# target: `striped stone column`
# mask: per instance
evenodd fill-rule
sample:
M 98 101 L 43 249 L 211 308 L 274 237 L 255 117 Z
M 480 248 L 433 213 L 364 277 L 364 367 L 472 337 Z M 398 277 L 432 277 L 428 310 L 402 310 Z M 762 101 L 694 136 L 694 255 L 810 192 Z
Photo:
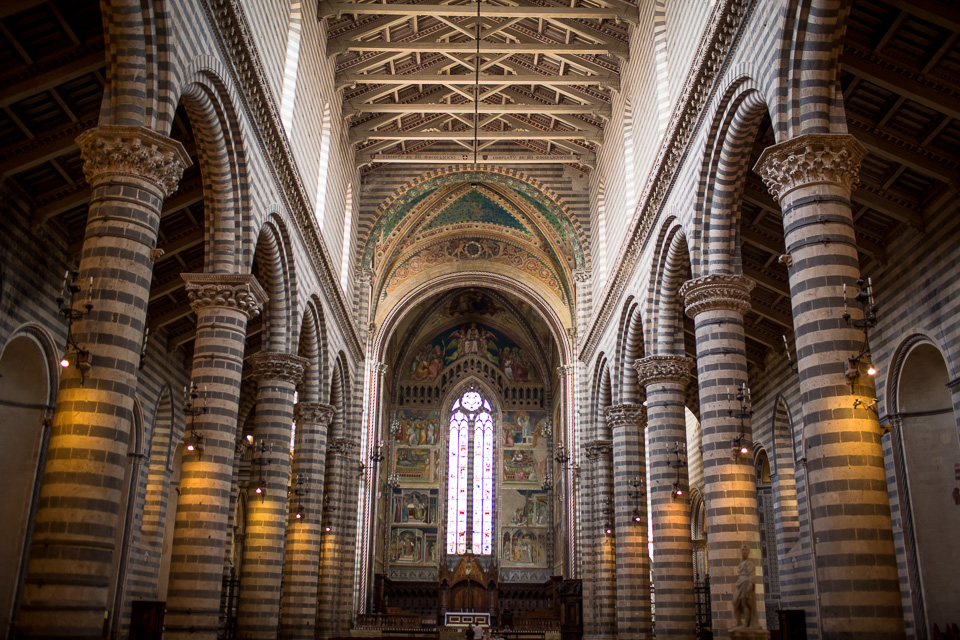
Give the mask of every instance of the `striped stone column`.
M 646 455 L 649 477 L 651 535 L 654 544 L 653 571 L 656 634 L 658 639 L 673 638 L 688 640 L 694 636 L 696 615 L 693 587 L 692 549 L 687 471 L 685 467 L 678 469 L 669 466 L 676 460 L 675 449 L 678 442 L 682 447 L 686 441 L 684 408 L 685 392 L 694 364 L 692 359 L 682 356 L 661 355 L 638 359 L 634 364 L 639 384 L 646 388 L 647 416 L 647 448 Z M 673 490 L 678 478 L 684 495 L 676 496 Z
M 875 395 L 871 378 L 864 373 L 852 385 L 844 373 L 849 359 L 863 347 L 863 334 L 843 320 L 842 285 L 853 286 L 860 273 L 850 202 L 864 150 L 853 136 L 842 134 L 807 134 L 767 148 L 755 167 L 782 208 L 804 423 L 804 446 L 810 489 L 808 498 L 814 534 L 818 588 L 820 594 L 823 632 L 826 638 L 868 637 L 875 638 L 903 638 L 904 628 L 878 416 L 871 410 L 853 407 L 856 398 L 869 402 Z M 859 319 L 860 307 L 851 304 L 850 314 Z
M 21 633 L 26 637 L 51 637 L 100 638 L 111 606 L 108 601 L 119 529 L 122 525 L 119 509 L 122 500 L 140 352 L 143 338 L 162 200 L 174 192 L 190 159 L 180 143 L 144 128 L 129 126 L 103 126 L 86 132 L 76 139 L 84 159 L 84 173 L 92 191 L 79 269 L 80 291 L 75 302 L 79 311 L 89 298 L 93 312 L 72 327 L 76 342 L 91 353 L 92 367 L 82 377 L 74 365 L 62 371 L 36 517 L 20 614 Z M 77 355 L 71 352 L 68 358 L 75 365 Z
M 616 638 L 617 619 L 616 606 L 617 599 L 616 554 L 613 534 L 607 535 L 604 530 L 606 524 L 613 524 L 613 479 L 612 440 L 600 438 L 585 443 L 584 448 L 589 464 L 589 487 L 585 494 L 592 498 L 591 518 L 587 520 L 587 538 L 593 558 L 585 561 L 591 562 L 591 575 L 593 586 L 591 590 L 592 629 L 585 629 L 584 639 L 599 640 Z
M 615 521 L 617 638 L 647 639 L 652 636 L 650 599 L 649 558 L 647 544 L 647 516 L 644 441 L 645 413 L 642 405 L 622 404 L 608 407 L 604 412 L 607 424 L 612 429 L 613 441 L 614 501 Z
M 168 639 L 192 638 L 215 639 L 217 632 L 226 543 L 238 427 L 237 419 L 247 321 L 259 312 L 268 297 L 252 274 L 182 274 L 193 310 L 198 316 L 194 352 L 192 378 L 203 395 L 200 405 L 206 412 L 192 418 L 193 428 L 205 438 L 203 455 L 184 454 L 173 544 L 164 637 Z
M 352 581 L 346 580 L 346 573 L 353 574 L 353 566 L 344 562 L 348 552 L 346 548 L 356 545 L 356 528 L 346 526 L 355 516 L 356 496 L 349 496 L 348 492 L 357 490 L 359 445 L 354 441 L 346 438 L 338 437 L 330 443 L 324 513 L 325 520 L 321 543 L 320 576 L 317 617 L 317 637 L 323 640 L 343 633 L 352 618 Z M 334 426 L 333 433 L 343 432 Z M 331 531 L 325 531 L 328 524 Z
M 758 623 L 765 628 L 763 585 L 761 576 L 759 522 L 752 442 L 749 417 L 743 417 L 743 440 L 737 445 L 747 444 L 748 454 L 734 454 L 734 441 L 741 433 L 741 406 L 737 398 L 738 391 L 747 381 L 747 364 L 743 317 L 750 308 L 749 298 L 754 282 L 742 276 L 715 274 L 684 282 L 679 291 L 687 315 L 694 320 L 697 351 L 697 376 L 699 389 L 703 480 L 702 494 L 704 498 L 710 578 L 712 620 L 715 636 L 723 636 L 736 624 L 732 604 L 734 597 L 742 546 L 746 545 L 757 568 L 756 597 Z
M 296 355 L 261 351 L 248 360 L 257 384 L 256 406 L 254 420 L 254 457 L 251 465 L 237 622 L 240 637 L 252 640 L 276 638 L 278 633 L 286 524 L 288 516 L 288 488 L 290 484 L 290 445 L 292 434 L 296 386 L 301 382 L 307 361 Z
M 330 405 L 317 402 L 299 402 L 295 412 L 297 428 L 292 470 L 293 488 L 299 476 L 307 493 L 299 498 L 291 491 L 289 505 L 283 573 L 283 587 L 281 603 L 281 637 L 289 640 L 314 638 L 316 618 L 322 529 L 322 510 L 326 462 L 327 428 L 334 415 L 334 408 Z M 304 509 L 303 518 L 296 518 L 298 503 Z

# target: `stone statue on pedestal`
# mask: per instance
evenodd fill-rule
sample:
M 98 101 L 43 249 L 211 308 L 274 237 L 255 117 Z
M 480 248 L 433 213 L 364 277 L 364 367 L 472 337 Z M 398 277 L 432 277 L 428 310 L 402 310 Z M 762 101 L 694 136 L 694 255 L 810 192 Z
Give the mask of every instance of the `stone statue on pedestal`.
M 735 640 L 756 640 L 769 637 L 768 632 L 760 627 L 757 615 L 756 594 L 756 566 L 749 558 L 750 553 L 748 545 L 742 545 L 741 550 L 741 556 L 742 560 L 738 567 L 738 576 L 733 601 L 733 607 L 736 618 L 736 624 L 731 630 L 731 638 Z

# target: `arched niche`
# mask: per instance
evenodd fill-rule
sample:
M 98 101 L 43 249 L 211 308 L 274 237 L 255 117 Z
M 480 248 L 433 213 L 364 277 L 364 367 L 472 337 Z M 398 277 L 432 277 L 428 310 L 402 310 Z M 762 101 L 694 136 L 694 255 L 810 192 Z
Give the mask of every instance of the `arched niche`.
M 925 339 L 915 337 L 902 349 L 893 378 L 894 387 L 892 395 L 895 447 L 900 483 L 903 524 L 907 539 L 912 588 L 916 607 L 917 626 L 926 625 L 929 638 L 933 636 L 933 626 L 956 622 L 957 604 L 960 600 L 960 583 L 956 578 L 956 567 L 960 566 L 960 537 L 956 534 L 960 525 L 960 447 L 947 367 L 940 350 Z
M 0 435 L 4 444 L 0 451 L 0 468 L 4 469 L 3 498 L 0 502 L 0 539 L 5 541 L 0 553 L 0 610 L 0 628 L 6 629 L 16 615 L 17 603 L 24 579 L 25 553 L 30 543 L 32 518 L 38 498 L 44 455 L 49 434 L 44 427 L 44 418 L 52 413 L 52 369 L 43 338 L 28 331 L 14 336 L 5 346 L 0 357 Z

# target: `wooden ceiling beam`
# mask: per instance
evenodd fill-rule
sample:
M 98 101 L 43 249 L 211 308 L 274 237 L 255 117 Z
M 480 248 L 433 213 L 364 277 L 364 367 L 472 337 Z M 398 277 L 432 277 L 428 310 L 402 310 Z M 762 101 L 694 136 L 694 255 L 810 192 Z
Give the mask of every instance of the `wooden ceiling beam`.
M 0 107 L 7 107 L 25 99 L 63 84 L 69 81 L 93 72 L 106 66 L 105 55 L 103 51 L 96 51 L 43 72 L 23 78 L 15 84 L 5 88 L 0 98 Z
M 429 53 L 476 54 L 477 45 L 475 41 L 456 42 L 430 41 L 396 42 L 385 42 L 380 40 L 366 41 L 348 41 L 338 40 L 329 42 L 327 51 L 330 55 L 348 52 L 389 52 L 405 54 L 410 53 Z M 613 55 L 621 57 L 626 56 L 626 45 L 622 45 L 618 48 L 611 48 L 605 45 L 549 43 L 543 42 L 527 43 L 480 41 L 480 55 L 502 54 L 593 55 Z
M 594 114 L 609 117 L 611 113 L 611 105 L 598 103 L 584 105 L 519 103 L 498 104 L 465 102 L 456 104 L 416 103 L 395 104 L 391 103 L 364 103 L 348 100 L 344 105 L 343 112 L 346 117 L 363 113 L 403 114 L 418 113 L 432 113 L 467 114 L 477 112 L 484 114 L 519 113 L 524 114 L 565 114 L 570 115 L 585 114 Z
M 337 87 L 340 88 L 363 84 L 404 85 L 424 84 L 452 86 L 474 85 L 478 82 L 482 86 L 505 84 L 515 85 L 574 86 L 597 86 L 620 90 L 620 79 L 618 75 L 609 73 L 602 76 L 554 76 L 531 73 L 513 74 L 481 74 L 478 81 L 472 74 L 443 75 L 427 73 L 419 73 L 403 75 L 396 75 L 376 73 L 364 74 L 347 72 L 337 74 Z
M 401 154 L 366 154 L 361 151 L 357 153 L 357 168 L 372 163 L 434 164 L 459 164 L 464 163 L 473 164 L 474 158 L 471 152 L 458 153 L 441 153 L 433 154 L 423 153 Z M 482 153 L 477 156 L 477 164 L 592 164 L 595 160 L 594 153 L 589 153 L 547 156 L 546 155 L 497 152 L 486 154 Z
M 395 3 L 390 4 L 333 2 L 328 0 L 320 0 L 318 10 L 319 17 L 338 16 L 346 14 L 360 15 L 445 16 L 459 16 L 474 17 L 477 13 L 476 4 L 441 4 L 433 2 L 426 2 L 419 4 L 409 4 Z M 636 7 L 625 6 L 621 8 L 581 7 L 505 6 L 488 4 L 481 7 L 483 17 L 508 18 L 546 18 L 589 19 L 623 21 L 638 24 L 639 12 Z
M 476 135 L 476 139 L 485 141 L 490 140 L 584 140 L 601 143 L 601 137 L 584 131 L 524 131 L 518 130 L 496 131 L 488 131 L 481 129 Z M 475 135 L 472 128 L 462 131 L 412 131 L 370 132 L 366 139 L 393 140 L 474 140 Z

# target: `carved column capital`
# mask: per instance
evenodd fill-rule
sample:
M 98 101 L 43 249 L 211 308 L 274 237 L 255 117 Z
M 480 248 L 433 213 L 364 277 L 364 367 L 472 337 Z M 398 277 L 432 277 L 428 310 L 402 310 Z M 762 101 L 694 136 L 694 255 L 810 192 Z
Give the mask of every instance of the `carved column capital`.
M 562 376 L 568 375 L 576 372 L 576 363 L 570 364 L 561 365 L 557 367 L 557 372 Z
M 277 380 L 291 383 L 296 386 L 302 381 L 304 373 L 309 363 L 306 359 L 292 354 L 269 352 L 262 352 L 251 356 L 248 360 L 251 366 L 254 379 L 258 382 L 269 380 Z
M 614 431 L 620 428 L 642 426 L 646 424 L 646 414 L 643 406 L 639 404 L 627 403 L 614 405 L 605 408 L 603 412 L 607 425 Z
M 818 183 L 831 183 L 843 186 L 849 193 L 859 181 L 859 166 L 866 152 L 862 145 L 850 134 L 805 134 L 767 148 L 762 153 L 754 169 L 761 177 L 772 195 L 781 202 L 785 195 L 795 188 Z
M 694 318 L 702 312 L 719 309 L 736 311 L 743 314 L 750 310 L 750 293 L 755 285 L 753 281 L 741 275 L 713 274 L 687 281 L 680 287 L 679 296 L 684 300 L 686 316 Z
M 197 312 L 206 307 L 222 307 L 242 311 L 252 318 L 259 314 L 268 297 L 253 275 L 190 273 L 185 273 L 180 275 L 186 284 L 186 290 L 192 309 Z
M 607 439 L 597 439 L 585 443 L 584 448 L 586 455 L 589 460 L 594 461 L 603 456 L 607 456 L 612 454 L 613 446 L 612 441 Z
M 315 424 L 321 427 L 328 425 L 332 421 L 335 414 L 335 408 L 331 405 L 318 402 L 298 402 L 295 406 L 295 419 L 299 422 Z
M 695 361 L 691 358 L 683 356 L 663 355 L 654 355 L 639 359 L 634 362 L 633 366 L 637 373 L 638 383 L 645 387 L 653 383 L 666 382 L 675 382 L 686 384 L 693 375 Z
M 591 278 L 591 270 L 585 269 L 576 269 L 573 273 L 574 278 L 575 282 L 579 284 L 588 283 Z
M 83 171 L 88 183 L 92 186 L 104 181 L 131 178 L 152 182 L 164 198 L 175 192 L 184 170 L 192 164 L 188 154 L 181 143 L 144 127 L 115 125 L 105 125 L 83 132 L 76 140 L 84 160 Z
M 372 370 L 381 375 L 385 374 L 388 368 L 388 364 L 385 362 L 377 362 L 372 365 Z
M 346 438 L 335 438 L 328 448 L 338 456 L 345 459 L 351 458 L 358 446 L 356 442 Z
M 365 267 L 360 269 L 359 269 L 356 275 L 359 282 L 364 284 L 368 284 L 372 282 L 375 276 L 375 272 L 373 268 Z

